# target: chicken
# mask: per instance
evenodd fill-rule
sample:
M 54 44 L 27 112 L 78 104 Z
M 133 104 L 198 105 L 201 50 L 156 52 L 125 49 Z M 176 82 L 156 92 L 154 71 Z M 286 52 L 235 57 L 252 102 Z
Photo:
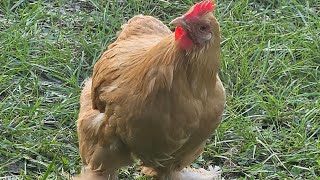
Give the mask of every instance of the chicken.
M 225 104 L 225 91 L 218 75 L 220 60 L 220 31 L 219 24 L 212 12 L 215 6 L 214 1 L 203 1 L 194 5 L 186 14 L 173 20 L 171 24 L 176 26 L 174 33 L 159 20 L 150 16 L 135 16 L 124 25 L 116 41 L 108 47 L 94 67 L 92 79 L 87 80 L 81 94 L 80 101 L 80 110 L 77 125 L 80 153 L 84 169 L 78 179 L 117 179 L 117 169 L 131 164 L 134 159 L 141 159 L 144 173 L 155 176 L 159 179 L 177 180 L 182 179 L 213 179 L 216 175 L 216 170 L 209 171 L 186 168 L 202 153 L 207 139 L 220 124 Z

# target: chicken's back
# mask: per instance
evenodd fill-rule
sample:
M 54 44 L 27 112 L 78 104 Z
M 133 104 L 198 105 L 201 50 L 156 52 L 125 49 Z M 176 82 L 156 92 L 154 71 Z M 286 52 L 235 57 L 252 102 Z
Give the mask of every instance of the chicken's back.
M 165 25 L 159 20 L 155 18 L 150 16 L 145 16 L 139 15 L 130 19 L 127 24 L 124 24 L 120 33 L 116 41 L 108 46 L 108 50 L 104 52 L 99 61 L 95 64 L 94 71 L 92 87 L 92 94 L 93 108 L 97 109 L 101 112 L 105 111 L 106 102 L 102 102 L 98 95 L 102 88 L 109 87 L 113 88 L 118 86 L 122 82 L 117 82 L 117 78 L 124 72 L 128 72 L 132 67 L 136 66 L 138 61 L 141 61 L 141 57 L 152 47 L 156 44 L 160 42 L 165 36 L 172 34 L 169 28 Z
M 139 38 L 139 40 L 146 43 L 150 42 L 151 43 L 156 43 L 160 41 L 163 37 L 171 33 L 170 29 L 159 20 L 153 17 L 149 16 L 137 15 L 129 20 L 127 24 L 122 25 L 122 31 L 118 33 L 119 35 L 117 39 L 114 43 L 109 46 L 109 48 L 120 41 L 130 41 L 130 40 Z M 152 37 L 156 39 L 148 39 Z

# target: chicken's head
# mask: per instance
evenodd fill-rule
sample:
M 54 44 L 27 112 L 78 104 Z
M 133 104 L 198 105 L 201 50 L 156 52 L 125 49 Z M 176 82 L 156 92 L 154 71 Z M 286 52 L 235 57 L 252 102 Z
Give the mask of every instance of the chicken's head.
M 206 0 L 195 4 L 186 14 L 173 20 L 170 24 L 176 25 L 175 34 L 175 38 L 179 43 L 183 49 L 190 49 L 194 45 L 199 46 L 203 46 L 209 42 L 214 39 L 214 32 L 217 27 L 217 22 L 215 18 L 212 13 L 216 5 L 212 0 Z

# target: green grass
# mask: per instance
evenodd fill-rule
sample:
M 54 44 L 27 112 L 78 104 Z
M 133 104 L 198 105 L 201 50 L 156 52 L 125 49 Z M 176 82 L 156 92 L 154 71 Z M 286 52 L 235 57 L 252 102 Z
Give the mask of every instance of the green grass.
M 222 124 L 208 143 L 204 153 L 192 166 L 198 167 L 206 167 L 210 164 L 216 164 L 223 168 L 224 179 L 319 179 L 320 173 L 320 20 L 320 0 L 247 0 L 241 1 L 219 0 L 215 13 L 221 24 L 223 40 L 222 45 L 222 64 L 220 74 L 227 91 L 227 104 Z M 93 0 L 81 1 L 71 0 L 43 1 L 27 0 L 0 0 L 0 179 L 11 177 L 22 179 L 67 179 L 71 176 L 79 173 L 81 167 L 77 144 L 76 123 L 79 106 L 79 95 L 82 81 L 92 73 L 93 66 L 107 45 L 115 39 L 116 32 L 124 22 L 134 15 L 141 14 L 151 15 L 159 18 L 166 23 L 175 17 L 184 13 L 195 2 L 190 0 L 178 1 L 144 1 L 140 0 L 114 1 Z M 121 179 L 133 179 L 140 176 L 133 166 L 120 172 Z

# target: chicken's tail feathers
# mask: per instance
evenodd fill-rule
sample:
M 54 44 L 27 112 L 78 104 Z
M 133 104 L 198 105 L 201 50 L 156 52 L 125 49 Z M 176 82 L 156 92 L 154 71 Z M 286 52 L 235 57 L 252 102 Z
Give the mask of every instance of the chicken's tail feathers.
M 82 84 L 83 89 L 82 89 L 80 97 L 80 102 L 81 108 L 89 109 L 87 108 L 91 109 L 92 106 L 91 93 L 92 82 L 92 78 L 87 78 Z
M 118 38 L 122 32 L 123 31 L 124 31 L 129 24 L 144 17 L 142 14 L 138 14 L 140 15 L 137 15 L 128 20 L 128 22 L 123 24 L 121 27 L 121 30 L 117 31 L 116 34 Z
M 117 32 L 118 39 L 115 42 L 121 41 L 126 39 L 130 37 L 135 37 L 135 38 L 139 37 L 142 38 L 146 36 L 144 35 L 149 35 L 162 37 L 171 33 L 170 29 L 159 20 L 151 16 L 146 16 L 141 14 L 135 16 L 128 20 L 129 21 L 121 26 L 121 30 Z M 108 46 L 108 49 L 112 48 L 116 43 L 113 43 Z

